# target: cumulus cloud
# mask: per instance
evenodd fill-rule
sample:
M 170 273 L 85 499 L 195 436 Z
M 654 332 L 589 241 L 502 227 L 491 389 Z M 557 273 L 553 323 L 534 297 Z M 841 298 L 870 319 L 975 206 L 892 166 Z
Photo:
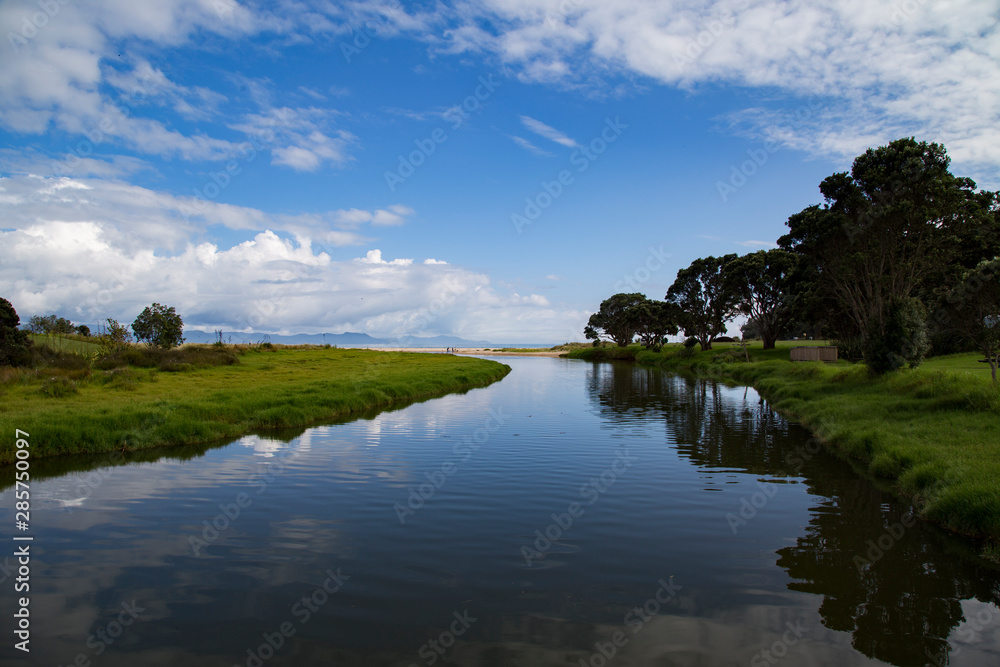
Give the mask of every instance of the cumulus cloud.
M 557 310 L 544 297 L 498 291 L 486 275 L 438 259 L 386 258 L 377 247 L 353 257 L 337 246 L 360 242 L 356 232 L 335 229 L 337 213 L 275 216 L 253 209 L 198 201 L 197 215 L 187 215 L 196 202 L 120 182 L 25 175 L 0 179 L 0 202 L 5 220 L 0 242 L 6 255 L 0 267 L 0 293 L 14 304 L 23 318 L 55 312 L 90 325 L 109 317 L 129 322 L 152 301 L 174 305 L 192 328 L 278 333 L 307 333 L 357 331 L 391 337 L 447 334 L 507 341 L 542 341 L 564 337 L 551 330 L 554 322 L 576 321 L 582 314 Z M 224 248 L 220 241 L 204 238 L 205 225 L 221 225 L 246 239 Z M 394 215 L 410 215 L 413 209 L 396 205 L 383 210 Z M 373 222 L 378 212 L 346 209 Z

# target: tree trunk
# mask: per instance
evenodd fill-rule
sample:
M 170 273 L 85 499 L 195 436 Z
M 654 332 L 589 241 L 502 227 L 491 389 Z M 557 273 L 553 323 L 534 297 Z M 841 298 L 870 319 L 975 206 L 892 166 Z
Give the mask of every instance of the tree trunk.
M 763 349 L 767 350 L 770 349 L 775 349 L 776 345 L 776 337 L 771 335 L 767 335 L 762 332 Z

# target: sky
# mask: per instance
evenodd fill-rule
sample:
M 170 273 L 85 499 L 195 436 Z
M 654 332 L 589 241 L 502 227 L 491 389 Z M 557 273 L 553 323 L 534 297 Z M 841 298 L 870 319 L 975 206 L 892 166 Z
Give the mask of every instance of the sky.
M 867 149 L 907 135 L 947 146 L 954 174 L 973 177 L 982 189 L 1000 188 L 1000 7 L 995 0 L 613 0 L 286 1 L 186 0 L 0 0 L 0 290 L 23 319 L 52 313 L 92 326 L 110 317 L 127 323 L 153 301 L 175 307 L 189 329 L 262 334 L 365 332 L 380 337 L 451 335 L 502 342 L 558 343 L 583 339 L 583 326 L 602 300 L 620 291 L 662 299 L 679 270 L 698 257 L 773 248 L 789 216 L 822 200 L 817 185 Z

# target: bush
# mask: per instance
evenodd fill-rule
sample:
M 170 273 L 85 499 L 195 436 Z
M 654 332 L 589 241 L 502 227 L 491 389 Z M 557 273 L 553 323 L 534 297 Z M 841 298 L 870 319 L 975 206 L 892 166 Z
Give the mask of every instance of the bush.
M 129 349 L 132 337 L 128 330 L 129 329 L 112 318 L 106 320 L 106 326 L 99 327 L 99 334 L 96 340 L 100 346 L 99 357 L 104 357 L 116 354 Z
M 168 349 L 179 346 L 184 341 L 183 332 L 183 321 L 172 306 L 168 307 L 154 303 L 144 309 L 132 324 L 132 329 L 137 339 L 152 346 L 164 349 Z
M 691 336 L 684 340 L 683 345 L 686 348 L 690 349 L 697 345 L 698 341 L 696 337 Z
M 12 304 L 6 298 L 0 298 L 0 366 L 7 365 L 11 366 L 24 365 L 27 361 L 28 351 L 31 345 L 27 332 L 21 331 L 18 327 L 20 319 Z
M 59 376 L 49 378 L 44 381 L 39 391 L 44 396 L 55 398 L 59 398 L 75 394 L 79 391 L 78 390 L 75 382 L 66 377 Z
M 927 310 L 918 299 L 896 299 L 889 307 L 884 332 L 877 332 L 876 328 L 872 327 L 873 332 L 864 348 L 865 361 L 871 371 L 876 374 L 882 374 L 896 370 L 906 365 L 914 369 L 921 363 L 930 347 L 926 324 Z

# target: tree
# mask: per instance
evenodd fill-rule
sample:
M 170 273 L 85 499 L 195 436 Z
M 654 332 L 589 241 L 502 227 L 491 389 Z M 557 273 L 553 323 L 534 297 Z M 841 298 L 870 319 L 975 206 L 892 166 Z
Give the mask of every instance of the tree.
M 6 298 L 0 298 L 0 365 L 18 365 L 24 362 L 29 347 L 31 343 L 27 333 L 19 329 L 20 319 L 13 305 Z
M 677 305 L 680 311 L 679 324 L 684 330 L 684 335 L 696 337 L 703 351 L 711 349 L 713 339 L 726 332 L 726 323 L 737 314 L 737 298 L 724 276 L 724 267 L 736 258 L 736 253 L 720 257 L 708 257 L 695 260 L 690 266 L 679 271 L 666 296 L 666 300 Z
M 677 335 L 679 330 L 678 321 L 680 317 L 679 309 L 676 304 L 648 299 L 644 299 L 636 308 L 637 335 L 645 348 L 658 351 L 666 341 L 668 335 Z
M 954 259 L 955 245 L 948 240 L 957 230 L 975 227 L 970 218 L 980 218 L 992 205 L 976 191 L 973 180 L 954 176 L 949 171 L 950 161 L 943 146 L 907 138 L 868 151 L 855 159 L 850 173 L 834 173 L 819 185 L 827 204 L 808 208 L 788 219 L 789 233 L 778 240 L 781 247 L 802 255 L 808 272 L 812 271 L 814 303 L 820 303 L 840 321 L 834 323 L 839 335 L 858 336 L 866 362 L 893 336 L 887 336 L 891 311 L 901 314 L 928 279 Z
M 89 327 L 82 324 L 76 327 L 76 333 L 82 336 L 87 337 L 91 336 L 91 331 Z
M 75 332 L 75 328 L 70 320 L 52 314 L 47 316 L 32 316 L 29 320 L 27 327 L 31 333 L 38 334 L 66 334 Z
M 763 250 L 736 258 L 725 266 L 725 276 L 730 288 L 737 297 L 739 310 L 753 322 L 763 342 L 763 349 L 774 349 L 776 340 L 788 324 L 792 322 L 792 282 L 799 258 L 793 253 L 778 249 Z
M 183 322 L 181 318 L 176 312 L 174 307 L 167 307 L 154 303 L 144 309 L 132 324 L 132 328 L 137 340 L 144 342 L 152 346 L 167 349 L 180 345 L 184 340 L 183 335 Z
M 997 371 L 1000 364 L 1000 256 L 992 260 L 984 262 L 964 276 L 963 281 L 949 293 L 946 300 L 951 314 L 950 320 L 958 333 L 984 355 L 990 367 L 993 381 L 997 382 Z
M 632 342 L 639 328 L 638 315 L 638 308 L 647 298 L 640 293 L 620 293 L 612 296 L 602 302 L 597 313 L 592 314 L 584 331 L 586 339 L 600 340 L 601 335 L 609 338 L 620 347 L 625 347 Z

